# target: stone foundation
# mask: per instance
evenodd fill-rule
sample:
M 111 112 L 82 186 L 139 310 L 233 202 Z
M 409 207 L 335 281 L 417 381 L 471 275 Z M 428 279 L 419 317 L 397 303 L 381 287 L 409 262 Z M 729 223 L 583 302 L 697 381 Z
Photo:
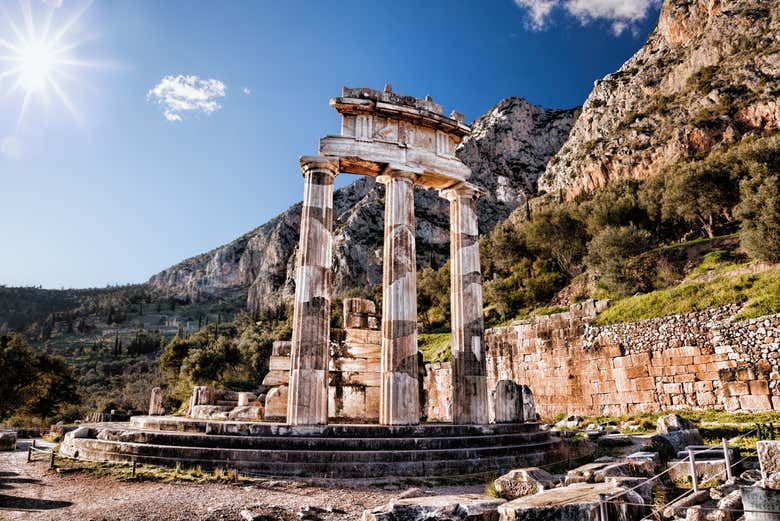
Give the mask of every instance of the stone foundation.
M 728 306 L 692 313 L 606 326 L 591 326 L 590 322 L 608 303 L 589 301 L 571 307 L 569 312 L 536 317 L 486 331 L 488 390 L 494 390 L 498 381 L 505 379 L 528 385 L 533 390 L 536 406 L 541 415 L 548 418 L 558 414 L 613 415 L 650 411 L 692 408 L 715 408 L 735 412 L 780 410 L 780 314 L 743 321 L 734 321 L 733 317 L 739 310 L 739 306 Z

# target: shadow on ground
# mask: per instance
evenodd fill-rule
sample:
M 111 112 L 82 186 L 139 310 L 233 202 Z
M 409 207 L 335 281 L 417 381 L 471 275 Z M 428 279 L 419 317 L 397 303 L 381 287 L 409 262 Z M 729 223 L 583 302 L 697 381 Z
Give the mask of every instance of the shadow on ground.
M 71 506 L 72 502 L 51 500 L 4 494 L 0 494 L 0 511 L 7 510 L 29 511 L 52 510 Z M 15 489 L 17 485 L 36 484 L 40 482 L 36 479 L 19 477 L 16 472 L 0 472 L 0 490 Z

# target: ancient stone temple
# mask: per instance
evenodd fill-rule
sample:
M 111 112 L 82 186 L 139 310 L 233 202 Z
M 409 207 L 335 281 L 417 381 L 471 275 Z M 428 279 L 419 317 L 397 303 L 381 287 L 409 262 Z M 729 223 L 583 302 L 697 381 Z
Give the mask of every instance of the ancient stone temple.
M 519 465 L 538 465 L 561 459 L 562 441 L 539 429 L 530 389 L 507 381 L 487 385 L 476 202 L 481 190 L 468 182 L 470 171 L 453 153 L 469 129 L 458 112 L 445 116 L 442 108 L 429 98 L 421 99 L 395 94 L 388 85 L 383 91 L 347 88 L 330 102 L 342 117 L 341 133 L 320 139 L 319 155 L 301 157 L 304 193 L 297 264 L 292 340 L 275 342 L 263 386 L 254 393 L 195 386 L 185 416 L 161 415 L 162 389 L 154 390 L 148 416 L 135 416 L 125 423 L 88 424 L 66 435 L 60 451 L 65 455 L 89 460 L 232 468 L 244 473 L 280 476 L 357 478 L 467 475 L 503 471 Z M 331 328 L 331 290 L 333 185 L 335 177 L 342 172 L 376 177 L 385 186 L 383 294 L 380 315 L 373 302 L 362 299 L 345 299 L 342 328 Z M 423 365 L 417 347 L 417 328 L 414 197 L 415 186 L 436 190 L 450 202 L 452 362 L 445 367 Z
M 435 188 L 450 202 L 453 416 L 454 423 L 483 424 L 488 421 L 485 359 L 483 353 L 482 297 L 476 203 L 481 190 L 467 182 L 471 172 L 454 154 L 456 147 L 470 130 L 458 112 L 444 117 L 442 108 L 428 97 L 422 100 L 396 94 L 387 85 L 383 92 L 362 88 L 344 88 L 341 96 L 330 101 L 342 117 L 341 134 L 320 139 L 319 155 L 300 158 L 304 181 L 304 193 L 295 296 L 287 420 L 291 425 L 316 425 L 328 423 L 327 373 L 330 338 L 330 282 L 331 278 L 333 182 L 339 171 L 372 176 L 385 186 L 385 211 L 381 362 L 379 420 L 383 425 L 411 425 L 419 423 L 420 415 L 417 345 L 416 267 L 413 187 Z

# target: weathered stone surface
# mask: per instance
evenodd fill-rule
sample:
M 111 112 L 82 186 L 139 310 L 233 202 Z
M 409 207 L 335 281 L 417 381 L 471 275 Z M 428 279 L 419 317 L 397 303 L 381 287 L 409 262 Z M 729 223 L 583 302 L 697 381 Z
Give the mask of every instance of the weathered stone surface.
M 498 507 L 501 521 L 556 521 L 593 520 L 598 519 L 599 505 L 599 494 L 616 495 L 627 490 L 612 483 L 578 483 L 566 487 L 546 490 L 534 495 L 526 496 L 506 503 Z M 608 505 L 610 519 L 624 519 L 628 520 L 641 519 L 647 510 L 643 507 L 630 505 L 629 503 L 643 504 L 643 498 L 635 492 L 627 492 Z
M 511 500 L 528 495 L 537 493 L 543 490 L 555 487 L 560 481 L 544 470 L 537 467 L 531 467 L 522 469 L 515 469 L 501 476 L 494 481 L 494 486 L 500 497 Z
M 780 441 L 771 441 L 766 440 L 762 441 L 758 441 L 756 446 L 760 463 L 762 470 L 765 474 L 772 474 L 780 471 Z
M 416 268 L 413 184 L 414 176 L 409 172 L 392 171 L 380 177 L 379 181 L 386 185 L 384 254 L 382 335 L 382 351 L 379 422 L 385 425 L 407 425 L 419 423 L 420 413 L 417 355 L 417 315 Z
M 522 390 L 521 386 L 510 380 L 500 380 L 492 394 L 492 399 L 494 406 L 494 421 L 497 423 L 510 423 L 523 421 L 522 394 Z
M 15 431 L 5 430 L 0 430 L 0 451 L 12 451 L 16 449 L 17 435 Z
M 725 459 L 697 459 L 695 462 L 696 473 L 700 482 L 704 482 L 714 478 L 725 479 Z M 668 474 L 670 478 L 675 481 L 687 481 L 690 477 L 690 464 L 688 460 L 674 460 L 667 463 L 670 470 Z
M 697 428 L 684 430 L 671 431 L 665 434 L 660 434 L 654 435 L 651 439 L 651 444 L 655 447 L 668 447 L 676 453 L 685 450 L 687 446 L 699 445 L 703 445 L 703 440 Z
M 528 422 L 538 421 L 539 417 L 536 409 L 532 389 L 527 385 L 521 385 L 522 405 L 522 411 L 523 421 Z
M 399 500 L 375 509 L 365 511 L 362 517 L 362 521 L 425 521 L 429 520 L 446 521 L 499 521 L 497 509 L 505 500 L 474 494 L 462 494 L 460 495 L 430 496 Z
M 259 421 L 264 420 L 264 407 L 258 404 L 259 405 L 247 406 L 239 406 L 229 411 L 227 415 L 227 419 L 234 420 Z
M 670 414 L 659 417 L 657 421 L 657 427 L 656 431 L 660 434 L 664 434 L 675 431 L 695 429 L 694 425 L 690 421 L 683 418 L 676 414 Z
M 151 392 L 149 408 L 149 415 L 164 415 L 165 411 L 163 407 L 163 391 L 161 387 L 154 387 Z
M 287 422 L 294 425 L 315 425 L 327 423 L 327 396 L 330 331 L 330 300 L 332 255 L 333 183 L 338 171 L 338 163 L 323 157 L 303 157 L 301 163 L 305 184 L 298 258 L 296 274 L 296 290 L 293 315 L 290 374 L 288 388 L 288 401 Z
M 288 403 L 288 387 L 285 385 L 273 388 L 269 391 L 266 396 L 264 419 L 271 421 L 285 421 L 286 419 Z
M 612 415 L 675 409 L 721 407 L 731 411 L 745 410 L 741 400 L 747 396 L 757 396 L 763 400 L 765 411 L 780 408 L 780 378 L 773 380 L 770 375 L 780 372 L 780 318 L 778 314 L 742 321 L 732 320 L 740 306 L 732 305 L 690 313 L 609 326 L 591 326 L 590 321 L 607 302 L 588 301 L 571 306 L 567 312 L 518 321 L 508 326 L 487 330 L 485 336 L 489 388 L 504 378 L 532 386 L 536 406 L 544 418 L 562 414 L 571 415 Z M 573 425 L 560 424 L 570 428 L 579 428 Z
M 484 350 L 484 331 L 478 221 L 476 205 L 480 192 L 469 186 L 460 186 L 442 191 L 442 195 L 450 201 L 450 232 L 451 253 L 450 263 L 452 343 L 452 418 L 454 423 L 469 424 L 483 424 L 489 421 L 488 407 L 486 365 Z

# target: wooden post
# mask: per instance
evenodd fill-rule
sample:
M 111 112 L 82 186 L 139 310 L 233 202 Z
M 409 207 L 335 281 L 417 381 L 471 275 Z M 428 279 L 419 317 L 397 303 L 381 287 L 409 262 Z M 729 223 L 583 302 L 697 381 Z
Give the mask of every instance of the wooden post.
M 52 449 L 50 454 L 49 467 L 51 469 L 55 468 L 55 453 L 54 449 Z
M 131 477 L 134 478 L 136 477 L 136 462 L 134 459 L 132 462 L 131 475 Z
M 722 438 L 722 443 L 724 455 L 725 467 L 727 480 L 730 481 L 733 479 L 732 472 L 730 453 L 728 447 L 726 438 Z
M 690 472 L 694 494 L 699 491 L 698 486 L 698 478 L 696 473 L 695 460 L 694 449 L 688 448 L 690 468 Z
M 27 461 L 29 464 L 32 460 L 32 447 L 28 447 Z

